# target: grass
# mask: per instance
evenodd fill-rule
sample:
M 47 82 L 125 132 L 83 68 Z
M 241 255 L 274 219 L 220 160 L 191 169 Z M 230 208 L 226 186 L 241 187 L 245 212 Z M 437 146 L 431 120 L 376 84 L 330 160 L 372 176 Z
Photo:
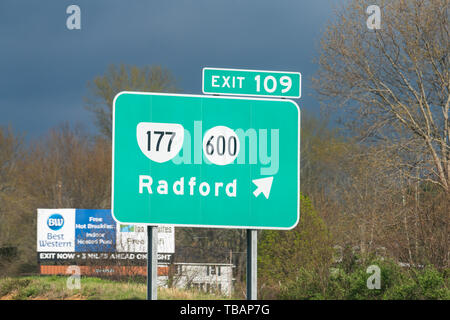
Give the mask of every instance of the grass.
M 26 277 L 18 277 L 0 278 L 0 300 L 142 300 L 146 299 L 147 288 L 145 283 L 142 283 L 130 281 L 124 282 L 91 277 L 82 277 L 80 289 L 69 289 L 67 285 L 68 276 L 28 276 Z M 210 294 L 194 290 L 187 290 L 171 288 L 158 288 L 158 299 L 165 300 L 204 300 L 227 299 L 225 296 Z

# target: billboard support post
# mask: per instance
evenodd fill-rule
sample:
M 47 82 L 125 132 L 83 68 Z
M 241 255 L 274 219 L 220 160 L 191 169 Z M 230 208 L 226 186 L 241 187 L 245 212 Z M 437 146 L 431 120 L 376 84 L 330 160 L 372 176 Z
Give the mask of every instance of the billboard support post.
M 147 226 L 147 287 L 147 300 L 157 300 L 157 251 L 158 231 L 157 226 Z
M 247 300 L 257 300 L 257 230 L 247 229 Z

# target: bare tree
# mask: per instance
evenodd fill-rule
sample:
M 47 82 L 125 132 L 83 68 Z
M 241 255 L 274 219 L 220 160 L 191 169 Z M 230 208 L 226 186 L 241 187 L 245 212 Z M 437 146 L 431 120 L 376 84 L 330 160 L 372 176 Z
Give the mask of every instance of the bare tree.
M 112 110 L 113 100 L 116 94 L 122 91 L 138 91 L 161 92 L 176 92 L 175 80 L 170 71 L 160 66 L 148 66 L 140 67 L 121 64 L 120 66 L 110 65 L 106 73 L 102 76 L 98 76 L 88 83 L 89 94 L 85 99 L 85 107 L 94 114 L 96 123 L 101 133 L 111 140 Z
M 327 106 L 335 105 L 345 109 L 345 123 L 356 132 L 367 142 L 380 142 L 392 150 L 396 150 L 399 157 L 393 165 L 397 168 L 402 168 L 408 177 L 437 184 L 448 193 L 450 192 L 450 125 L 449 121 L 450 87 L 449 4 L 449 0 L 406 0 L 380 1 L 381 13 L 381 30 L 369 30 L 366 25 L 366 9 L 373 1 L 354 0 L 347 6 L 336 12 L 336 21 L 328 26 L 321 42 L 321 53 L 318 73 L 313 80 L 320 96 Z
M 73 208 L 109 208 L 110 204 L 111 146 L 109 140 L 102 138 L 91 139 L 78 128 L 72 129 L 67 124 L 52 130 L 47 138 L 36 144 L 29 152 L 22 169 L 23 183 L 23 190 L 25 194 L 35 199 L 40 207 Z
M 412 180 L 404 170 L 398 170 L 398 164 L 404 161 L 405 154 L 396 149 L 396 144 L 376 143 L 356 143 L 352 136 L 342 136 L 339 131 L 327 129 L 325 123 L 310 117 L 302 117 L 302 165 L 301 169 L 302 183 L 301 190 L 311 199 L 317 212 L 326 223 L 329 231 L 333 236 L 333 243 L 342 247 L 359 248 L 359 259 L 366 260 L 383 250 L 383 255 L 414 266 L 431 263 L 438 268 L 445 268 L 448 264 L 450 206 L 450 199 L 439 186 L 425 181 Z M 413 161 L 421 156 L 422 150 L 417 148 L 408 158 Z
M 14 216 L 11 216 L 8 210 L 10 201 L 17 187 L 17 177 L 18 163 L 23 155 L 21 148 L 22 143 L 22 139 L 14 134 L 11 128 L 4 128 L 0 127 L 0 247 L 8 245 L 14 244 L 14 230 L 11 226 L 14 222 Z

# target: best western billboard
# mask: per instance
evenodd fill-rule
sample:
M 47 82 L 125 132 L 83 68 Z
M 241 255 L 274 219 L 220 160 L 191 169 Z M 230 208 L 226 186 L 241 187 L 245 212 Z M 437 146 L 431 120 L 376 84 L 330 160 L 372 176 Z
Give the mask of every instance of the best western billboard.
M 37 209 L 37 248 L 39 260 L 49 259 L 54 260 L 89 257 L 93 258 L 118 259 L 125 256 L 134 260 L 138 256 L 130 253 L 147 253 L 147 229 L 144 225 L 119 224 L 112 218 L 111 210 L 61 209 Z M 174 226 L 160 226 L 158 230 L 158 253 L 167 254 L 175 253 L 174 239 Z M 81 253 L 75 255 L 62 253 Z M 143 260 L 145 255 L 139 255 Z

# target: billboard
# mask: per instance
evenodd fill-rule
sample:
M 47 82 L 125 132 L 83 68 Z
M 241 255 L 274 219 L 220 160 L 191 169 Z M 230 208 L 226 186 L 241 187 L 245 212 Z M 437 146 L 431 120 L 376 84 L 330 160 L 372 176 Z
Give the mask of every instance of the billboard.
M 147 258 L 147 229 L 145 225 L 125 224 L 117 223 L 113 218 L 109 209 L 90 210 L 86 209 L 37 209 L 37 249 L 39 262 L 44 263 L 64 262 L 78 264 L 92 260 L 99 261 L 113 261 L 144 262 Z M 175 252 L 175 232 L 173 226 L 164 225 L 158 228 L 158 260 L 163 261 L 170 260 L 170 256 Z

